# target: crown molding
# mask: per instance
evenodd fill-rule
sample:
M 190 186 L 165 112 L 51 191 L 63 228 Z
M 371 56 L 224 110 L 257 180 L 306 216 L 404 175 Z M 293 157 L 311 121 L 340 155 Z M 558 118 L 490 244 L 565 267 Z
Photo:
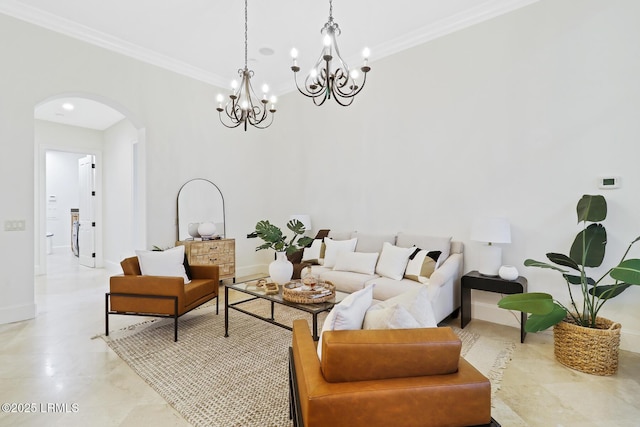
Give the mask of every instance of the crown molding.
M 227 79 L 223 77 L 154 51 L 90 28 L 72 21 L 24 4 L 16 0 L 0 0 L 0 12 L 21 20 L 124 55 L 177 73 L 224 89 L 228 84 Z M 430 41 L 537 2 L 540 0 L 487 0 L 470 9 L 434 23 L 422 27 L 407 34 L 379 45 L 371 47 L 375 54 L 375 61 Z M 296 89 L 292 82 L 275 86 L 275 93 L 285 94 Z
M 425 26 L 397 38 L 375 47 L 375 60 L 380 59 L 428 42 L 466 28 L 532 4 L 540 0 L 488 0 L 470 9 L 447 18 Z
M 90 28 L 78 23 L 18 2 L 14 0 L 0 0 L 0 12 L 7 15 L 30 23 L 109 50 L 177 73 L 200 81 L 220 87 L 225 87 L 229 84 L 226 79 L 202 69 L 124 40 Z

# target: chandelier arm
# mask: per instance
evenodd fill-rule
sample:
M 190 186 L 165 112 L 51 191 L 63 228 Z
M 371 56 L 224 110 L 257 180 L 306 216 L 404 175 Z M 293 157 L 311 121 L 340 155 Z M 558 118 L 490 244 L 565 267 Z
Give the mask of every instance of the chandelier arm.
M 233 121 L 237 121 L 238 123 L 242 123 L 246 117 L 240 106 L 236 104 L 232 112 L 233 113 L 231 117 Z M 239 117 L 238 113 L 240 113 Z
M 304 90 L 299 86 L 297 82 L 296 83 L 296 87 L 299 92 L 303 95 L 310 98 L 314 98 L 317 97 L 317 94 L 313 93 L 309 93 L 305 92 L 306 88 Z
M 323 92 L 326 84 L 323 80 L 322 82 L 316 77 L 317 80 L 309 82 L 311 78 L 309 74 L 305 79 L 304 86 L 303 86 L 306 92 L 308 92 L 304 94 L 308 96 L 314 97 Z M 312 86 L 316 86 L 315 90 Z M 297 80 L 296 83 L 297 86 Z
M 366 81 L 367 73 L 363 72 L 364 76 L 363 77 L 362 84 L 358 86 L 357 84 L 358 82 L 354 79 L 348 79 L 347 82 L 350 81 L 353 83 L 349 88 L 352 89 L 348 92 L 343 92 L 341 88 L 345 85 L 336 85 L 334 93 L 338 93 L 342 97 L 353 97 L 357 95 L 365 87 Z
M 341 68 L 338 68 L 334 74 L 334 86 L 338 91 L 342 92 L 341 89 L 347 85 L 350 81 L 353 81 L 348 73 L 348 72 Z
M 329 99 L 329 97 L 325 95 L 321 97 L 319 96 L 313 98 L 313 101 L 316 106 L 320 106 L 324 104 L 327 99 Z
M 269 119 L 269 123 L 265 125 L 264 125 L 262 121 L 251 125 L 259 129 L 265 129 L 270 126 L 273 122 L 274 116 L 272 113 Z
M 300 87 L 300 85 L 297 79 L 297 72 L 294 72 L 294 82 L 297 90 L 303 95 L 309 97 L 313 96 L 308 94 Z M 305 89 L 306 91 L 306 88 L 307 87 L 303 86 Z
M 228 128 L 236 128 L 243 122 L 238 122 L 232 125 L 229 125 L 223 121 L 222 112 L 219 112 L 219 118 L 222 125 Z

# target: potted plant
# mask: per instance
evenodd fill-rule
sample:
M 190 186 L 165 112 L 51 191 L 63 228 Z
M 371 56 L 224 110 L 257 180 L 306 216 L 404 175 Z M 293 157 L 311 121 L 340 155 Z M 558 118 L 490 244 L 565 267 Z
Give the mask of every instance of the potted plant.
M 256 251 L 267 249 L 272 249 L 276 251 L 276 260 L 269 264 L 269 273 L 272 280 L 276 283 L 283 284 L 290 280 L 293 274 L 293 265 L 286 257 L 311 243 L 313 239 L 303 235 L 306 231 L 303 223 L 296 219 L 287 222 L 287 228 L 294 233 L 290 240 L 285 236 L 280 228 L 266 220 L 259 221 L 256 225 L 255 230 L 256 235 L 265 242 L 256 248 Z
M 632 285 L 640 285 L 640 259 L 626 259 L 631 248 L 640 238 L 639 236 L 631 242 L 618 264 L 607 269 L 601 277 L 593 279 L 587 269 L 601 266 L 604 258 L 607 239 L 606 229 L 600 222 L 607 217 L 607 203 L 602 195 L 583 195 L 577 205 L 578 223 L 582 223 L 582 230 L 576 236 L 569 252 L 569 256 L 554 252 L 545 254 L 551 263 L 527 259 L 523 265 L 530 267 L 536 267 L 558 271 L 564 277 L 571 300 L 567 307 L 548 293 L 530 293 L 509 295 L 499 300 L 498 307 L 530 313 L 524 329 L 528 332 L 537 332 L 554 326 L 554 351 L 557 359 L 562 363 L 572 368 L 585 372 L 602 375 L 609 375 L 617 372 L 620 331 L 620 324 L 598 316 L 605 302 L 619 295 Z M 580 296 L 580 300 L 574 296 L 574 288 Z

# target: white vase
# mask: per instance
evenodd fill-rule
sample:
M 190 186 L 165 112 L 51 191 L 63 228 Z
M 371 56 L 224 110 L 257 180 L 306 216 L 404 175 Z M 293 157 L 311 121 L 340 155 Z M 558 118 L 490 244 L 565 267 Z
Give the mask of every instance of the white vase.
M 293 273 L 293 265 L 287 258 L 285 252 L 276 252 L 276 260 L 272 261 L 269 265 L 269 274 L 273 282 L 282 285 L 286 283 L 291 280 Z
M 511 281 L 516 280 L 518 277 L 518 271 L 515 266 L 505 265 L 499 268 L 499 276 L 503 279 Z
M 188 228 L 188 233 L 191 237 L 196 238 L 200 237 L 200 235 L 198 232 L 198 228 L 200 224 L 201 223 L 189 223 Z
M 215 235 L 216 231 L 216 227 L 214 223 L 210 222 L 204 222 L 199 225 L 198 229 L 198 233 L 204 238 L 211 238 Z

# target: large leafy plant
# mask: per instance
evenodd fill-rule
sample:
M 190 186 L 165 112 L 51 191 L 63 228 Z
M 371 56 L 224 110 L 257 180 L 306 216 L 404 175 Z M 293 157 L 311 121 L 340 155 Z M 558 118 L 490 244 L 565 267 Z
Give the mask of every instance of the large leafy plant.
M 547 258 L 554 264 L 528 259 L 524 262 L 525 266 L 536 267 L 555 270 L 561 273 L 566 283 L 570 298 L 570 305 L 566 307 L 547 293 L 530 293 L 509 295 L 500 300 L 498 304 L 501 308 L 531 313 L 524 328 L 528 332 L 536 332 L 549 328 L 570 316 L 577 325 L 596 329 L 596 317 L 606 301 L 619 295 L 632 285 L 640 285 L 640 259 L 626 259 L 631 248 L 640 238 L 638 237 L 630 243 L 619 264 L 609 269 L 598 279 L 593 279 L 586 268 L 600 267 L 604 259 L 607 236 L 605 227 L 598 222 L 605 220 L 607 213 L 607 203 L 602 195 L 583 195 L 577 205 L 578 223 L 583 222 L 583 228 L 576 237 L 571 247 L 569 256 L 558 253 L 546 253 Z M 581 289 L 582 301 L 576 301 L 572 291 L 577 288 Z
M 306 230 L 304 224 L 297 219 L 293 219 L 287 223 L 287 228 L 294 233 L 293 237 L 288 241 L 280 228 L 272 224 L 267 220 L 260 221 L 256 224 L 255 231 L 256 235 L 265 242 L 256 248 L 256 251 L 266 249 L 273 249 L 278 252 L 284 251 L 289 255 L 306 246 L 314 241 L 311 237 L 302 236 Z

